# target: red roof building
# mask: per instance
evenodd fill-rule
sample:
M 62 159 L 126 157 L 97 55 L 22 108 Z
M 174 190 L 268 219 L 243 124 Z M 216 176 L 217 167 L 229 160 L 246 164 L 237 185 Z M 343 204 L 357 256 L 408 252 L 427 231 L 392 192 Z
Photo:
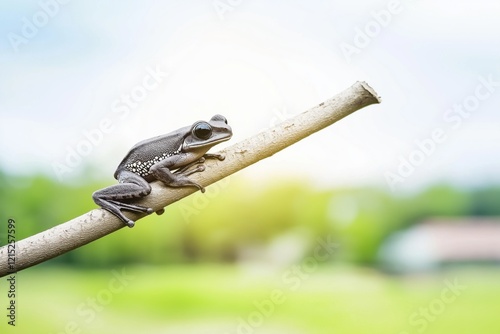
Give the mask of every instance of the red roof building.
M 438 268 L 444 264 L 478 262 L 485 263 L 500 263 L 500 218 L 434 218 L 414 226 L 407 230 L 395 233 L 383 245 L 379 253 L 379 258 L 383 266 L 392 271 L 402 272 L 428 270 Z

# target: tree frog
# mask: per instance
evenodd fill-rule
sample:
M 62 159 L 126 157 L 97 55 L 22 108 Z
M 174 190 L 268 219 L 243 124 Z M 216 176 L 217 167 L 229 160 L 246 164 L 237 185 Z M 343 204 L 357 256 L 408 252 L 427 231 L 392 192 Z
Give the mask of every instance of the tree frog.
M 203 121 L 197 121 L 193 125 L 184 127 L 170 133 L 151 138 L 140 142 L 134 145 L 118 166 L 114 174 L 119 183 L 94 192 L 92 196 L 95 203 L 116 216 L 128 226 L 133 227 L 136 223 L 124 215 L 121 210 L 140 212 L 151 214 L 153 209 L 129 203 L 127 200 L 135 198 L 141 198 L 150 194 L 151 190 L 150 181 L 158 180 L 171 187 L 196 187 L 203 193 L 205 188 L 191 180 L 187 176 L 205 169 L 203 163 L 206 158 L 215 158 L 223 161 L 224 156 L 217 154 L 206 154 L 208 150 L 216 144 L 229 140 L 232 136 L 232 130 L 224 116 L 220 115 L 214 115 L 209 122 Z M 162 214 L 164 209 L 157 211 L 158 214 Z

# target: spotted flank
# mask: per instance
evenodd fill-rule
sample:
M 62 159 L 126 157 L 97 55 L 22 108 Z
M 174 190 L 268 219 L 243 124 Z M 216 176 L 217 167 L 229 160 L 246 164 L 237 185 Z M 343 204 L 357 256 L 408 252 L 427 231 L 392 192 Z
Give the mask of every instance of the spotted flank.
M 181 152 L 178 150 L 171 153 L 164 153 L 160 156 L 156 156 L 152 159 L 142 162 L 144 161 L 136 160 L 135 162 L 124 165 L 126 169 L 142 177 L 146 177 L 146 176 L 150 175 L 150 168 L 155 164 L 167 158 L 172 156 L 177 155 Z

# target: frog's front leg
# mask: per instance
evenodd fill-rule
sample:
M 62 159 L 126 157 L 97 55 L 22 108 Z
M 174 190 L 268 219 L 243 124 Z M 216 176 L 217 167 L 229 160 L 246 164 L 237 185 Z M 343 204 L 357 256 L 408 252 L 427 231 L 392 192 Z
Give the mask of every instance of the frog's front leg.
M 175 161 L 176 157 L 173 157 L 173 159 L 168 159 L 168 158 L 157 163 L 150 168 L 150 172 L 157 180 L 161 181 L 166 185 L 172 187 L 185 187 L 189 186 L 198 188 L 201 192 L 205 192 L 205 188 L 197 183 L 189 179 L 187 176 L 195 172 L 204 170 L 204 165 L 199 165 L 194 171 L 186 171 L 195 164 L 201 163 L 197 160 L 183 167 L 175 173 L 174 173 L 169 169 L 175 166 Z
M 197 172 L 201 172 L 205 170 L 205 167 L 203 163 L 207 160 L 203 157 L 201 157 L 201 158 L 185 166 L 180 168 L 173 173 L 176 174 L 182 174 L 186 176 L 189 175 L 193 174 Z M 191 167 L 196 166 L 195 169 Z
M 207 159 L 217 159 L 221 161 L 225 159 L 225 156 L 221 154 L 213 154 L 207 153 L 202 156 L 202 157 L 195 161 L 175 171 L 175 174 L 180 174 L 189 175 L 193 174 L 197 172 L 201 172 L 205 170 L 205 166 L 203 164 L 206 160 Z M 196 166 L 196 168 L 190 169 L 194 166 Z
M 204 153 L 204 158 L 211 159 L 216 159 L 222 161 L 225 159 L 225 155 L 221 154 L 213 153 L 206 153 L 205 155 Z
M 117 176 L 119 182 L 120 183 L 97 191 L 92 196 L 95 203 L 116 216 L 128 226 L 133 227 L 136 223 L 125 216 L 121 211 L 122 209 L 136 212 L 141 212 L 149 214 L 153 212 L 153 208 L 148 208 L 141 206 L 122 202 L 123 200 L 135 198 L 140 198 L 148 195 L 151 191 L 151 187 L 149 183 L 141 177 L 129 171 L 123 170 Z

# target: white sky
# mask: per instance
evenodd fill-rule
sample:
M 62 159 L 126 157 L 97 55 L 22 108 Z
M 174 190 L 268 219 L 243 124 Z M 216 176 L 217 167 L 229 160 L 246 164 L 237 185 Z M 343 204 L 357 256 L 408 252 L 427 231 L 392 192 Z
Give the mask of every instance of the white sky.
M 333 126 L 242 172 L 244 176 L 260 180 L 286 175 L 308 179 L 325 186 L 378 184 L 391 189 L 385 178 L 385 172 L 397 173 L 401 158 L 419 157 L 417 142 L 429 138 L 436 128 L 442 128 L 446 137 L 404 181 L 394 186 L 395 191 L 418 188 L 442 180 L 461 185 L 474 185 L 500 181 L 500 85 L 480 88 L 480 92 L 488 93 L 461 123 L 449 113 L 447 121 L 443 118 L 455 104 L 472 103 L 481 77 L 500 83 L 500 3 L 486 0 L 462 1 L 284 1 L 243 0 L 165 1 L 123 1 L 110 4 L 97 1 L 72 1 L 55 6 L 56 0 L 36 1 L 1 1 L 0 10 L 0 166 L 10 172 L 42 171 L 56 178 L 52 165 L 56 162 L 65 163 L 69 148 L 76 149 L 85 139 L 84 132 L 99 127 L 100 121 L 109 119 L 112 128 L 62 180 L 71 180 L 84 170 L 87 163 L 97 166 L 105 177 L 111 177 L 116 166 L 129 148 L 142 139 L 168 132 L 218 113 L 226 116 L 234 131 L 234 138 L 220 147 L 237 142 L 269 126 L 283 114 L 291 116 L 323 101 L 359 80 L 366 80 L 382 97 L 382 104 L 361 110 Z M 155 69 L 168 74 L 124 117 L 114 111 L 113 105 L 124 107 L 120 97 L 140 88 L 147 73 Z M 356 34 L 371 27 L 372 37 L 349 60 L 343 53 L 341 43 L 355 44 Z M 26 39 L 14 48 L 13 34 Z M 214 4 L 226 4 L 226 11 L 218 13 Z M 36 31 L 30 30 L 26 22 L 39 25 Z M 389 8 L 395 12 L 388 18 L 385 14 Z M 42 3 L 50 15 L 43 14 Z

